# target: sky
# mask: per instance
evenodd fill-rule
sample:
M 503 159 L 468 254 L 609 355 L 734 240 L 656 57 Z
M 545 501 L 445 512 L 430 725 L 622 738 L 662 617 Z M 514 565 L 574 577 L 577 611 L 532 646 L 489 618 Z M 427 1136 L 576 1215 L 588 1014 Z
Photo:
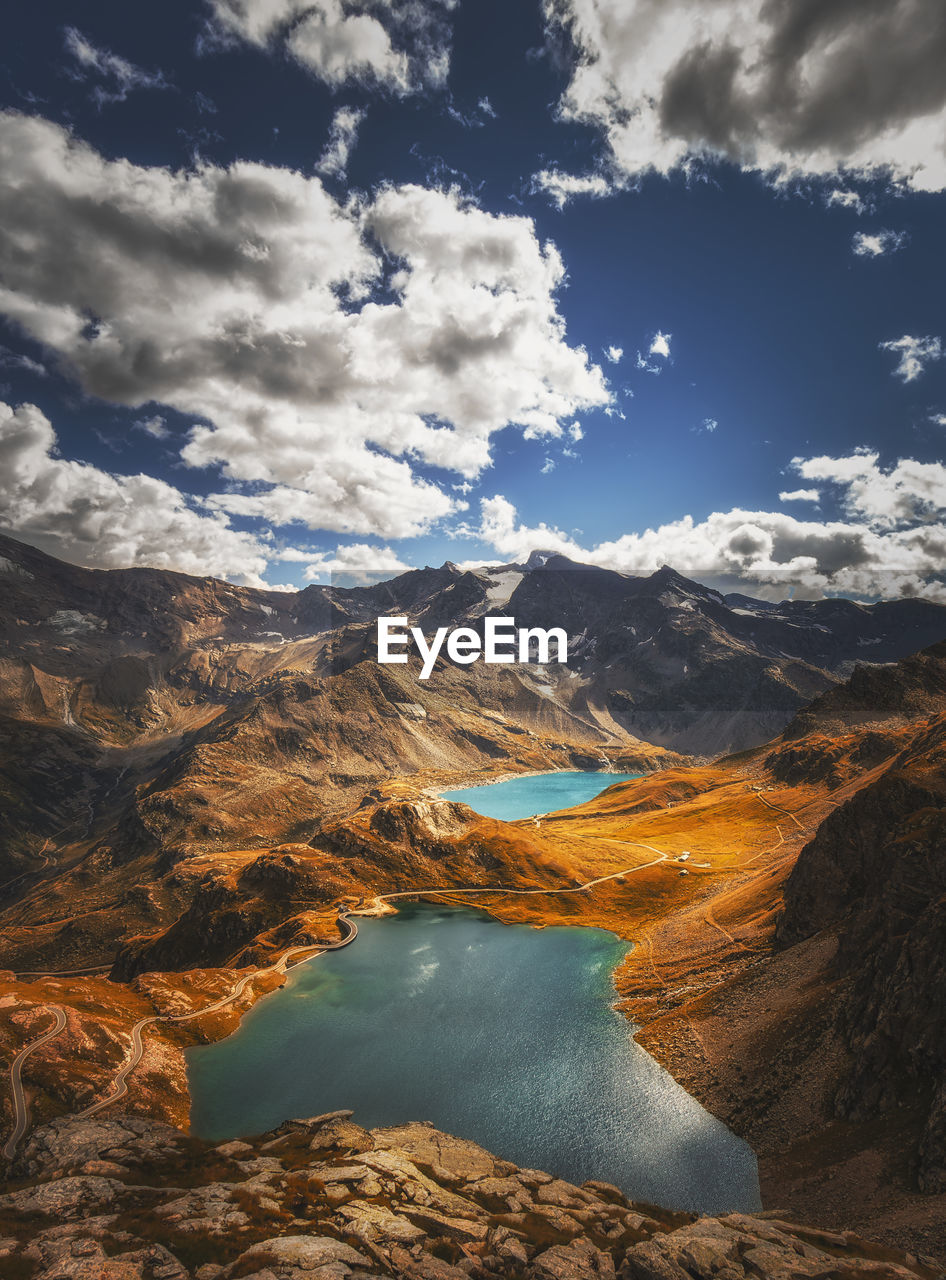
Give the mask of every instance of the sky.
M 73 563 L 105 568 L 148 565 L 292 590 L 349 572 L 519 561 L 538 548 L 637 574 L 670 564 L 683 573 L 775 583 L 779 592 L 943 595 L 946 564 L 946 318 L 943 304 L 946 165 L 946 7 L 936 0 L 338 0 L 197 0 L 151 4 L 46 2 L 11 13 L 0 67 L 0 522 L 10 534 Z

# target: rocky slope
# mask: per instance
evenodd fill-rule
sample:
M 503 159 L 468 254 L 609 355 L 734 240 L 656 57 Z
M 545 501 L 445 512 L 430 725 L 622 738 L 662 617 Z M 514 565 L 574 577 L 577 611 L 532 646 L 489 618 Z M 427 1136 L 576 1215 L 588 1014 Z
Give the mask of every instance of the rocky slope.
M 755 801 L 773 807 L 780 839 L 751 864 L 759 869 L 657 926 L 626 986 L 634 1018 L 645 1024 L 638 1038 L 707 1106 L 749 1140 L 759 1157 L 764 1199 L 823 1224 L 872 1225 L 887 1241 L 910 1241 L 940 1255 L 946 1247 L 946 1123 L 946 1040 L 943 1033 L 946 865 L 946 645 L 940 644 L 891 667 L 856 671 L 846 684 L 825 694 L 800 713 L 777 740 L 758 751 L 716 764 L 714 775 L 755 777 Z M 697 798 L 676 803 L 673 816 L 686 823 Z M 716 943 L 708 943 L 699 923 L 715 928 Z M 699 797 L 700 769 L 687 773 Z M 703 834 L 691 826 L 694 849 Z
M 907 1108 L 921 1111 L 924 1121 L 914 1152 L 916 1179 L 922 1191 L 946 1192 L 946 1027 L 942 1015 L 946 1002 L 946 719 L 941 715 L 899 755 L 894 765 L 837 809 L 804 848 L 785 887 L 785 909 L 776 935 L 782 947 L 794 947 L 817 935 L 833 935 L 838 942 L 830 973 L 837 985 L 828 1002 L 830 1024 L 848 1049 L 851 1059 L 834 1087 L 833 1110 L 839 1118 L 857 1121 L 896 1114 Z
M 787 1223 L 776 1214 L 698 1218 L 631 1204 L 614 1186 L 591 1181 L 578 1188 L 541 1171 L 521 1169 L 475 1145 L 418 1123 L 368 1131 L 354 1123 L 348 1111 L 285 1124 L 260 1138 L 208 1146 L 156 1122 L 120 1115 L 88 1121 L 62 1120 L 38 1130 L 20 1155 L 0 1204 L 0 1267 L 11 1280 L 338 1280 L 390 1276 L 411 1280 L 487 1280 L 499 1276 L 542 1280 L 934 1280 L 934 1263 L 865 1243 L 850 1234 L 824 1232 Z
M 763 739 L 783 725 L 811 695 L 833 685 L 852 658 L 865 654 L 882 661 L 946 630 L 946 609 L 916 600 L 867 607 L 845 602 L 773 605 L 723 597 L 668 570 L 640 579 L 536 553 L 527 563 L 466 573 L 452 566 L 414 571 L 369 587 L 310 587 L 298 594 L 257 591 L 159 570 L 91 571 L 64 564 L 10 539 L 0 538 L 0 578 L 5 591 L 0 633 L 0 923 L 13 933 L 9 963 L 22 967 L 75 968 L 112 959 L 116 944 L 172 925 L 200 889 L 205 903 L 217 892 L 187 868 L 201 854 L 318 842 L 319 832 L 390 776 L 413 776 L 419 787 L 487 771 L 601 767 L 646 771 L 680 762 L 667 746 L 713 751 Z M 374 623 L 380 614 L 402 615 L 426 629 L 460 623 L 481 629 L 487 613 L 514 616 L 521 626 L 566 626 L 570 636 L 569 665 L 459 667 L 442 660 L 429 681 L 418 681 L 416 667 L 377 664 Z M 223 924 L 223 940 L 249 940 L 253 913 L 260 929 L 278 924 L 271 910 L 238 913 Z M 351 882 L 324 865 L 320 902 Z
M 856 659 L 887 663 L 946 635 L 946 607 L 912 599 L 867 607 L 847 601 L 768 603 L 721 595 L 665 569 L 641 579 L 537 553 L 524 564 L 464 572 L 452 565 L 415 571 L 369 587 L 312 586 L 299 593 L 266 592 L 154 570 L 94 571 L 68 565 L 0 536 L 0 579 L 5 594 L 0 626 L 0 878 L 28 870 L 50 837 L 78 856 L 97 844 L 119 861 L 160 849 L 171 854 L 309 838 L 323 814 L 342 812 L 363 791 L 391 773 L 568 767 L 583 759 L 660 763 L 661 749 L 712 754 L 760 743 L 779 731 L 801 706 L 841 678 Z M 458 667 L 441 660 L 429 681 L 418 681 L 416 666 L 377 665 L 374 626 L 381 614 L 402 615 L 428 631 L 439 625 L 482 627 L 486 614 L 514 616 L 520 626 L 565 626 L 570 636 L 569 666 Z

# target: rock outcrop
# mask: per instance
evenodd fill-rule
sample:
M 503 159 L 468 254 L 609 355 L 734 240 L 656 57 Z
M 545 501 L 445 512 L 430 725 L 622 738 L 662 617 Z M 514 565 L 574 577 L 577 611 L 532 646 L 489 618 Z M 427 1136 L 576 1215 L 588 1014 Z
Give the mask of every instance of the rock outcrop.
M 785 908 L 776 936 L 786 948 L 822 932 L 837 935 L 837 948 L 823 1014 L 849 1050 L 848 1065 L 835 1085 L 834 1112 L 840 1119 L 859 1121 L 895 1114 L 908 1106 L 926 1115 L 913 1157 L 917 1186 L 926 1193 L 946 1192 L 946 1027 L 941 1013 L 946 1003 L 946 970 L 942 964 L 946 931 L 946 725 L 937 721 L 900 755 L 893 768 L 852 796 L 829 816 L 802 851 L 785 887 Z
M 365 1131 L 345 1111 L 286 1123 L 260 1138 L 209 1145 L 139 1117 L 63 1118 L 36 1131 L 16 1162 L 8 1188 L 0 1197 L 0 1272 L 26 1280 L 353 1280 L 394 1276 L 409 1280 L 714 1280 L 934 1280 L 935 1266 L 927 1260 L 869 1245 L 848 1234 L 810 1230 L 769 1214 L 705 1218 L 632 1205 L 615 1186 L 592 1181 L 576 1187 L 541 1171 L 518 1168 L 474 1144 L 418 1123 Z

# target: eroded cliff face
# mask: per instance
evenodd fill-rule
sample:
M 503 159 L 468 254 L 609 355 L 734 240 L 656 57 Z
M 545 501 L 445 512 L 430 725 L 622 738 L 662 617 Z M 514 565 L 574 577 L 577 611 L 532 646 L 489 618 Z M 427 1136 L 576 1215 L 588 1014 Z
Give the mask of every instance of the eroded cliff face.
M 831 1020 L 850 1053 L 850 1063 L 837 1083 L 833 1106 L 837 1117 L 858 1121 L 920 1106 L 926 1118 L 915 1152 L 917 1185 L 925 1192 L 946 1192 L 946 1128 L 943 1123 L 946 1092 L 946 964 L 946 726 L 937 721 L 899 759 L 896 766 L 838 808 L 803 849 L 785 887 L 785 910 L 777 931 L 778 942 L 785 948 L 821 932 L 836 933 L 838 944 L 831 974 L 841 985 L 831 996 Z
M 338 1280 L 390 1276 L 411 1280 L 490 1280 L 502 1276 L 530 1280 L 803 1280 L 934 1280 L 936 1263 L 866 1243 L 848 1233 L 830 1233 L 785 1222 L 777 1215 L 729 1215 L 711 1219 L 634 1205 L 615 1187 L 594 1180 L 577 1187 L 541 1171 L 519 1168 L 472 1143 L 419 1123 L 367 1131 L 346 1111 L 283 1124 L 260 1138 L 209 1145 L 156 1122 L 119 1114 L 91 1120 L 59 1120 L 36 1131 L 11 1171 L 12 1179 L 0 1200 L 0 1268 L 20 1280 Z

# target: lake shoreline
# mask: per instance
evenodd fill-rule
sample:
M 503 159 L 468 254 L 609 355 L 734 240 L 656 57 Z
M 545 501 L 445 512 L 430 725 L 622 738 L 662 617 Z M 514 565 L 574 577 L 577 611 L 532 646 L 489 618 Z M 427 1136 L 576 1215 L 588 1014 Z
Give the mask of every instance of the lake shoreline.
M 496 821 L 513 822 L 536 820 L 589 803 L 610 787 L 626 782 L 636 781 L 645 776 L 642 772 L 570 769 L 552 769 L 495 778 L 465 786 L 453 786 L 439 791 L 438 798 L 449 802 L 464 804 L 478 814 Z M 495 803 L 480 809 L 475 802 L 475 793 L 494 789 L 500 785 L 527 784 L 530 779 L 537 783 L 541 780 L 561 778 L 565 793 L 560 796 L 550 795 L 547 799 L 559 801 L 551 807 L 535 810 L 530 799 L 524 803 L 514 795 L 508 808 L 501 806 L 497 813 Z M 585 780 L 594 780 L 589 787 L 584 786 Z
M 628 941 L 604 926 L 562 926 L 539 937 L 521 926 L 483 935 L 486 928 L 502 922 L 483 906 L 407 899 L 396 922 L 368 921 L 355 947 L 316 966 L 302 960 L 290 973 L 291 990 L 256 1002 L 250 1024 L 241 1019 L 242 1040 L 201 1047 L 188 1053 L 188 1086 L 193 1102 L 191 1132 L 216 1142 L 232 1137 L 229 1127 L 208 1127 L 207 1114 L 233 1114 L 232 1133 L 256 1131 L 276 1118 L 275 1097 L 292 1114 L 352 1107 L 363 1124 L 391 1124 L 420 1116 L 493 1149 L 507 1147 L 513 1160 L 523 1132 L 532 1135 L 518 1153 L 534 1167 L 558 1168 L 562 1175 L 619 1176 L 642 1197 L 672 1201 L 653 1148 L 641 1151 L 633 1135 L 675 1126 L 676 1142 L 685 1153 L 691 1143 L 727 1177 L 756 1158 L 747 1145 L 707 1111 L 633 1039 L 634 1027 L 619 1008 L 615 974 L 628 953 Z M 700 1182 L 699 1161 L 683 1156 L 672 1177 L 690 1177 L 689 1197 Z M 373 1046 L 386 1017 L 391 1023 L 385 1038 L 384 1064 L 372 1068 Z M 282 1063 L 299 1059 L 307 1064 L 301 1085 L 294 1070 L 272 1087 Z M 195 1060 L 212 1072 L 200 1085 L 193 1073 Z M 529 1106 L 539 1106 L 544 1122 L 528 1121 Z M 466 940 L 479 937 L 473 967 Z M 654 1106 L 664 1118 L 654 1129 L 649 1117 Z M 594 1080 L 592 1091 L 582 1108 L 576 1103 Z M 457 1062 L 444 1064 L 446 1041 Z M 274 1043 L 283 1043 L 286 1051 L 272 1060 Z M 500 1121 L 488 1114 L 493 1107 L 505 1108 Z M 751 1194 L 738 1192 L 738 1203 L 746 1208 Z M 651 1197 L 644 1192 L 650 1177 L 657 1178 Z M 561 1034 L 574 1021 L 574 1035 Z M 550 1075 L 545 1063 L 558 1062 Z

